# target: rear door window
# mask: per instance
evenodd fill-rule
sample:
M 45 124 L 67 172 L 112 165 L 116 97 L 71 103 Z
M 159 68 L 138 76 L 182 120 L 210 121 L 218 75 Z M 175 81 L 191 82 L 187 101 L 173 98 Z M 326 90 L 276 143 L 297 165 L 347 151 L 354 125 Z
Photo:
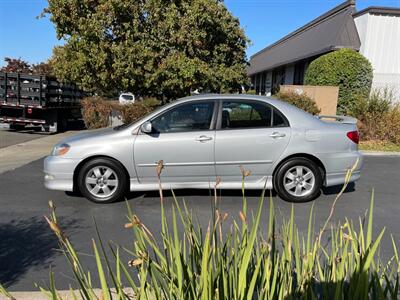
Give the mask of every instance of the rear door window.
M 221 129 L 253 128 L 260 127 L 267 127 L 271 126 L 271 116 L 272 112 L 271 108 L 257 102 L 224 101 L 222 109 L 222 116 Z
M 221 129 L 229 129 L 252 128 L 281 127 L 287 127 L 288 123 L 285 117 L 277 110 L 265 103 L 253 101 L 247 101 L 234 100 L 230 101 L 223 101 L 221 121 Z

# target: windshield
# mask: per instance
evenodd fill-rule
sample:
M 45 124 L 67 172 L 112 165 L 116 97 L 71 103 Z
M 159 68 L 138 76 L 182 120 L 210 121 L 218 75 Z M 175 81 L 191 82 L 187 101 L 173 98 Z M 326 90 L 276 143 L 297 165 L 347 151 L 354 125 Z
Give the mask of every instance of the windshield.
M 125 100 L 133 100 L 133 96 L 131 95 L 122 95 L 122 98 Z

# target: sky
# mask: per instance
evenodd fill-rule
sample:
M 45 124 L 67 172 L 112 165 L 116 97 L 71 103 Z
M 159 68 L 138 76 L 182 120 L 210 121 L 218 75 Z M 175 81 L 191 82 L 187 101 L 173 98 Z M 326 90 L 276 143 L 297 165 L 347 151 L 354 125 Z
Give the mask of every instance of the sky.
M 225 0 L 225 4 L 232 13 L 239 18 L 240 22 L 251 42 L 246 53 L 249 57 L 253 54 L 317 17 L 330 9 L 343 2 L 345 0 Z M 22 58 L 30 63 L 38 63 L 47 60 L 51 55 L 53 46 L 62 44 L 62 41 L 57 40 L 55 29 L 48 17 L 42 18 L 37 18 L 47 5 L 47 0 L 0 0 L 0 65 L 4 64 L 4 57 Z M 400 0 L 356 0 L 356 6 L 357 10 L 372 6 L 379 6 L 400 7 Z

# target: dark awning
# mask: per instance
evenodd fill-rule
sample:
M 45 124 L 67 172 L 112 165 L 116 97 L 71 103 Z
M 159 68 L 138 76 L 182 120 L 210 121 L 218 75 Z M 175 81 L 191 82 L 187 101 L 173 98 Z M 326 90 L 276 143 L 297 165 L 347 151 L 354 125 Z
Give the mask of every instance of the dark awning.
M 255 54 L 251 57 L 248 69 L 248 75 L 252 75 L 259 72 L 272 69 L 277 67 L 341 48 L 349 48 L 359 50 L 360 46 L 360 41 L 354 20 L 352 15 L 355 11 L 355 6 L 354 1 L 346 1 L 316 19 Z

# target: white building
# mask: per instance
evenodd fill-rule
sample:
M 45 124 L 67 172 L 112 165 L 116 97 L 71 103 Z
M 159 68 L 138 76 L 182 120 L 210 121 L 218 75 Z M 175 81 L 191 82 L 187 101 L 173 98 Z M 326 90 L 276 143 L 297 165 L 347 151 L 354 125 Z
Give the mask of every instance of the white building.
M 371 62 L 373 69 L 373 88 L 390 88 L 400 102 L 400 8 L 372 7 L 356 12 L 354 0 L 348 0 L 327 12 L 276 42 L 253 55 L 250 60 L 250 65 L 247 71 L 258 94 L 274 93 L 281 84 L 303 84 L 305 72 L 310 62 L 324 54 L 344 48 L 349 48 L 360 52 Z
M 373 88 L 390 88 L 396 95 L 396 99 L 400 100 L 400 8 L 391 8 L 371 7 L 353 14 L 361 44 L 359 52 L 369 59 L 373 67 L 374 72 L 373 83 Z

